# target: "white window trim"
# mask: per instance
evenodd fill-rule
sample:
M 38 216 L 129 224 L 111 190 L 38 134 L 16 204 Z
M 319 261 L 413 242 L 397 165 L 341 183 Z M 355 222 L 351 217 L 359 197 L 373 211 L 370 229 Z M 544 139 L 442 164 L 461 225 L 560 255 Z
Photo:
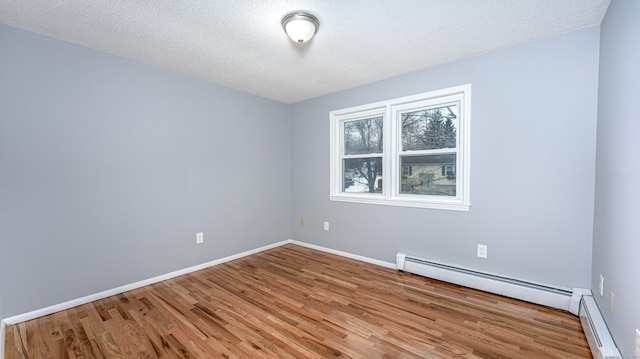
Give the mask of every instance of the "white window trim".
M 471 83 L 445 89 L 338 110 L 330 111 L 330 200 L 346 202 L 450 210 L 468 211 L 470 207 L 470 149 Z M 398 131 L 398 112 L 431 104 L 436 104 L 456 101 L 460 104 L 456 151 L 443 148 L 444 153 L 456 152 L 456 196 L 451 197 L 399 194 L 399 182 L 403 172 L 399 164 L 400 143 Z M 343 142 L 342 121 L 370 117 L 374 115 L 383 115 L 383 184 L 382 193 L 350 193 L 342 191 L 342 166 L 341 157 Z

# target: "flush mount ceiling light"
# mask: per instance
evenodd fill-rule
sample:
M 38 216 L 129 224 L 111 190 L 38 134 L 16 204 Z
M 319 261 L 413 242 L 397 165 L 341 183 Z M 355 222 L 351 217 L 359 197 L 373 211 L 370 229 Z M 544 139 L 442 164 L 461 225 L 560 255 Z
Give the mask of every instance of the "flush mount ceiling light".
M 295 42 L 302 43 L 309 41 L 315 34 L 319 26 L 319 22 L 317 18 L 309 13 L 301 12 L 293 12 L 284 16 L 282 20 L 282 27 L 290 38 Z

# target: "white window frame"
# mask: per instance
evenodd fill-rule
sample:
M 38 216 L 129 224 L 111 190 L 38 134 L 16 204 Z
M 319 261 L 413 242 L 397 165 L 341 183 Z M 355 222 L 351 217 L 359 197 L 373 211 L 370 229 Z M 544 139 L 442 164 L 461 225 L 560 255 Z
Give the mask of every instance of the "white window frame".
M 463 85 L 375 103 L 332 111 L 330 113 L 330 200 L 335 201 L 436 209 L 463 211 L 468 211 L 470 207 L 470 150 L 471 84 Z M 456 153 L 456 196 L 439 196 L 404 194 L 400 193 L 400 186 L 402 171 L 400 156 L 403 152 L 400 127 L 400 114 L 411 111 L 453 103 L 459 106 L 456 149 L 442 149 L 442 153 Z M 344 175 L 342 165 L 344 139 L 343 122 L 369 118 L 383 115 L 382 193 L 359 193 L 345 192 L 342 187 Z

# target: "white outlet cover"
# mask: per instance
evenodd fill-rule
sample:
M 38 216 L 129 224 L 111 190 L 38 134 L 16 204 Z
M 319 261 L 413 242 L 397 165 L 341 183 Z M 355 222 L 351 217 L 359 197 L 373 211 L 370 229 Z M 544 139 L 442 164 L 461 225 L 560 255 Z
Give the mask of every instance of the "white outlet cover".
M 604 279 L 603 275 L 600 275 L 599 282 L 599 293 L 601 297 L 604 295 Z
M 640 358 L 640 330 L 636 329 L 635 342 L 635 346 L 634 355 L 636 358 Z
M 324 223 L 324 227 L 323 227 L 325 231 L 329 231 L 329 222 L 325 221 Z
M 609 296 L 610 302 L 610 313 L 613 314 L 614 314 L 615 310 L 615 302 L 614 293 L 612 292 L 610 292 L 610 298 Z
M 488 249 L 487 245 L 479 244 L 478 243 L 477 250 L 477 256 L 481 258 L 487 258 L 488 250 Z
M 200 232 L 196 234 L 196 243 L 199 244 L 203 243 L 204 241 L 204 236 L 203 232 Z

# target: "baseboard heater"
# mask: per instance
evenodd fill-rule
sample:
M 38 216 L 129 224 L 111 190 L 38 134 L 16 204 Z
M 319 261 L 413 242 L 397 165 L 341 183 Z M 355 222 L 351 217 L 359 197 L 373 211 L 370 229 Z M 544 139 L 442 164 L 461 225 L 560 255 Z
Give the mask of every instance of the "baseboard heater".
M 570 289 L 551 286 L 482 272 L 475 270 L 449 265 L 403 253 L 397 253 L 396 260 L 397 269 L 403 271 L 496 294 L 568 311 L 579 317 L 593 355 L 595 359 L 622 359 L 615 344 L 589 289 L 575 288 Z
M 403 253 L 397 253 L 396 260 L 396 266 L 398 270 L 416 274 L 427 277 L 476 289 L 534 303 L 568 311 L 578 316 L 580 300 L 583 294 L 591 294 L 590 290 L 580 289 L 570 289 L 550 286 L 482 272 L 475 270 L 449 265 Z
M 579 316 L 593 356 L 596 359 L 621 359 L 622 357 L 612 338 L 600 311 L 593 297 L 589 295 L 584 295 L 580 301 Z

